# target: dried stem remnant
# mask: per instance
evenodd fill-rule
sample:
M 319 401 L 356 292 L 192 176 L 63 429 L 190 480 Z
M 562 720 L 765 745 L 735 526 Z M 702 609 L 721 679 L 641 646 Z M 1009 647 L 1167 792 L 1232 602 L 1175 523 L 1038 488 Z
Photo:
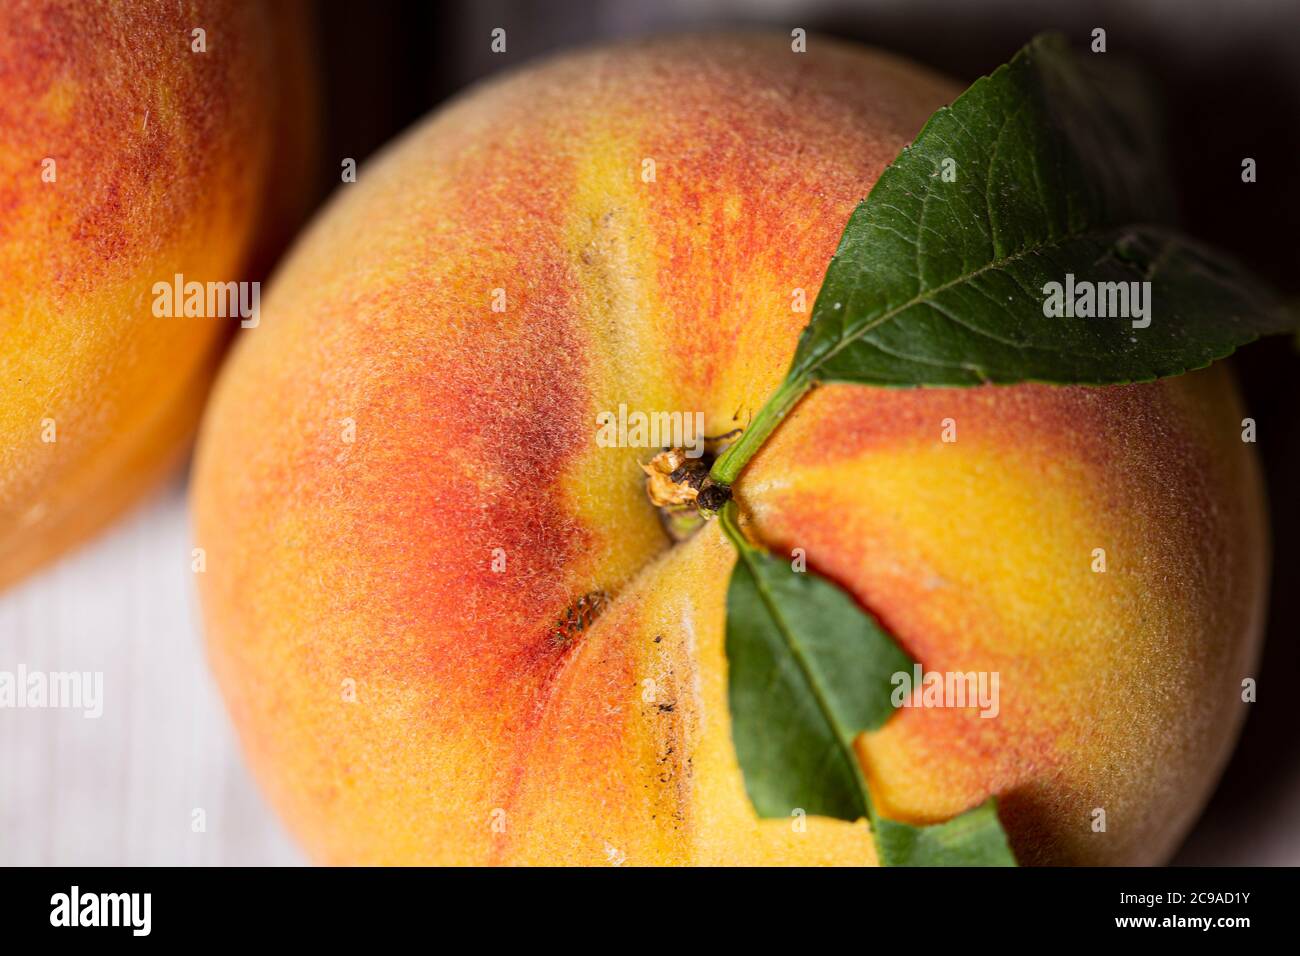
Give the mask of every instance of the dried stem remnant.
M 732 432 L 714 439 L 706 439 L 706 452 L 698 458 L 689 458 L 683 448 L 664 450 L 640 466 L 647 475 L 646 490 L 649 500 L 659 510 L 666 529 L 674 540 L 680 541 L 690 536 L 709 517 L 713 516 L 731 497 L 729 486 L 720 485 L 709 476 L 715 460 L 713 448 L 738 433 Z
M 707 477 L 711 462 L 702 457 L 693 459 L 687 457 L 683 449 L 677 448 L 661 452 L 641 466 L 647 477 L 646 490 L 652 504 L 661 508 L 695 505 L 700 488 Z

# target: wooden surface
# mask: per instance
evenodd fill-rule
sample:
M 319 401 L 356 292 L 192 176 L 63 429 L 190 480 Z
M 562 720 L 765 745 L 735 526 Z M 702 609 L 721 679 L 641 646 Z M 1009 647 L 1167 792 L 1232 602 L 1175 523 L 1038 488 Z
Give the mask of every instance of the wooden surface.
M 108 534 L 0 598 L 0 670 L 103 672 L 103 715 L 91 720 L 78 711 L 0 709 L 0 864 L 151 865 L 293 864 L 303 860 L 259 796 L 242 764 L 231 727 L 203 658 L 190 562 L 190 540 L 180 478 Z M 207 832 L 193 832 L 194 809 L 203 809 Z

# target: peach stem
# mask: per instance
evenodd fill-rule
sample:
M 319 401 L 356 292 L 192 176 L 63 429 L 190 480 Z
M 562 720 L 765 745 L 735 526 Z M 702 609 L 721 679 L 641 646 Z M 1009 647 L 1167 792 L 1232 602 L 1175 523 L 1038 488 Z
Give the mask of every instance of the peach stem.
M 709 476 L 715 484 L 730 486 L 784 418 L 813 386 L 813 382 L 804 376 L 786 380 L 767 400 L 737 441 L 727 448 L 714 463 Z

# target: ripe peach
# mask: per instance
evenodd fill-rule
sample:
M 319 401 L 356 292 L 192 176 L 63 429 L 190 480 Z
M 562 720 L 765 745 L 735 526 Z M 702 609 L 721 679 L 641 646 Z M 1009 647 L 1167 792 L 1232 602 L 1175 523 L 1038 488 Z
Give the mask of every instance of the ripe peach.
M 175 463 L 195 426 L 223 334 L 235 321 L 227 318 L 160 318 L 153 313 L 153 285 L 180 274 L 189 282 L 241 280 L 259 222 L 274 242 L 282 221 L 299 211 L 292 200 L 265 201 L 277 114 L 311 112 L 284 102 L 310 89 L 302 55 L 277 66 L 277 47 L 300 51 L 302 40 L 291 24 L 307 12 L 299 5 L 207 0 L 184 4 L 117 4 L 74 0 L 12 0 L 0 6 L 0 332 L 0 588 L 99 529 Z M 273 195 L 298 196 L 307 177 L 297 170 L 274 183 Z M 200 28 L 205 52 L 194 50 Z
M 723 642 L 725 590 L 735 554 L 714 523 L 673 545 L 647 499 L 640 467 L 657 449 L 600 447 L 597 416 L 616 408 L 703 412 L 710 436 L 742 426 L 781 380 L 808 314 L 791 310 L 796 288 L 812 299 L 850 211 L 930 113 L 959 92 L 953 84 L 894 58 L 817 38 L 799 55 L 781 37 L 697 37 L 621 45 L 560 59 L 475 89 L 402 138 L 339 194 L 295 249 L 270 294 L 261 328 L 244 331 L 205 420 L 193 484 L 196 541 L 208 554 L 200 585 L 212 662 L 257 777 L 311 855 L 326 863 L 873 863 L 865 823 L 757 819 L 746 798 L 730 735 Z M 805 548 L 810 564 L 851 590 L 928 670 L 999 670 L 1002 713 L 989 721 L 965 711 L 905 710 L 859 745 L 880 806 L 902 820 L 942 820 L 997 794 L 1015 850 L 1023 862 L 1144 863 L 1165 859 L 1197 813 L 1233 742 L 1259 631 L 1265 551 L 1259 476 L 1236 431 L 1240 408 L 1226 372 L 1215 370 L 1153 384 L 1104 389 L 1023 387 L 899 391 L 835 385 L 811 393 L 743 473 L 734 490 L 756 536 L 776 549 Z M 944 418 L 956 421 L 957 442 L 940 441 Z M 1093 833 L 1094 808 L 1107 809 L 1107 831 Z M 1095 548 L 1106 550 L 1107 571 L 1093 573 Z

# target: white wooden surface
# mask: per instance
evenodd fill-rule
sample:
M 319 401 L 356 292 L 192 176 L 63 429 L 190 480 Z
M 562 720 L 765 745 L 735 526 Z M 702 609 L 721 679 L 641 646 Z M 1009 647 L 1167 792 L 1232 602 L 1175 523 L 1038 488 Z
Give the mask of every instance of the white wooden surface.
M 295 864 L 303 860 L 260 797 L 242 763 L 230 725 L 203 656 L 190 562 L 190 543 L 181 477 L 93 543 L 0 597 L 0 670 L 103 671 L 103 715 L 89 720 L 80 711 L 0 709 L 0 864 L 153 865 Z M 206 832 L 192 832 L 194 809 L 205 811 Z

